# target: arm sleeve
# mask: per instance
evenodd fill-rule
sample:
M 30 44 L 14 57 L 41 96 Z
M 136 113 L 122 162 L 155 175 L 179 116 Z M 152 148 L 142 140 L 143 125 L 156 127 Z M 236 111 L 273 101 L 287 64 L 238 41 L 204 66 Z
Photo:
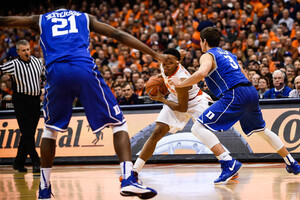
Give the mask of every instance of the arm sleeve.
M 14 61 L 8 61 L 10 62 L 6 62 L 4 65 L 0 65 L 1 72 L 3 73 L 7 73 L 11 75 L 13 75 L 15 70 L 14 63 Z

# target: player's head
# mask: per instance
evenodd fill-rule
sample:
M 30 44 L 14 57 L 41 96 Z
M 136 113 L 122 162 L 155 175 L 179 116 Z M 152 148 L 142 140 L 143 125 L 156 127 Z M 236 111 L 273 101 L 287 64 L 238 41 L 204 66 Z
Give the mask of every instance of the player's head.
M 171 57 L 175 60 L 180 61 L 181 56 L 178 50 L 174 49 L 175 48 L 171 48 L 166 50 L 162 53 L 165 54 L 171 55 Z M 177 63 L 172 63 L 174 64 L 167 65 L 163 64 L 163 67 L 166 75 L 169 76 L 173 74 L 176 70 L 178 65 Z
M 200 44 L 203 52 L 206 52 L 207 50 L 206 44 L 207 46 L 212 48 L 215 47 L 219 47 L 219 45 L 221 38 L 221 34 L 218 28 L 212 27 L 208 27 L 204 29 L 203 29 L 200 34 Z
M 61 6 L 66 7 L 70 4 L 72 0 L 48 0 L 49 5 L 55 7 L 53 8 L 59 7 Z

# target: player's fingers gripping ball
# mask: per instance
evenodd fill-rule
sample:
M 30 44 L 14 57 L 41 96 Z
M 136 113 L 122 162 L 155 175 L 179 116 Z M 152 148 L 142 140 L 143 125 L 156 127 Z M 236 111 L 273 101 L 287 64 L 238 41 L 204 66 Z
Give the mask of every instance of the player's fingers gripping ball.
M 166 86 L 162 77 L 154 76 L 152 76 L 146 83 L 145 89 L 148 95 L 149 94 L 151 96 L 157 96 L 159 90 L 161 94 L 165 95 L 163 96 L 167 95 L 168 91 L 167 87 Z

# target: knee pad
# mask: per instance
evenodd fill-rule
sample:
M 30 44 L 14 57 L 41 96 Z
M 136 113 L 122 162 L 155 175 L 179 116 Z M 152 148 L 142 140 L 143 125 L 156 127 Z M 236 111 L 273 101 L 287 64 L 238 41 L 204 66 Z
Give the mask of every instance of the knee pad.
M 191 130 L 194 135 L 201 141 L 210 149 L 217 144 L 220 143 L 220 142 L 214 133 L 209 130 L 202 125 L 202 124 L 197 121 L 196 121 L 192 127 Z
M 58 132 L 52 129 L 49 129 L 45 127 L 44 130 L 42 137 L 42 138 L 46 138 L 56 140 L 57 138 Z
M 119 126 L 111 126 L 113 133 L 114 134 L 120 131 L 123 131 L 128 132 L 128 127 L 126 121 L 125 123 Z
M 284 145 L 282 141 L 280 139 L 275 133 L 270 130 L 266 128 L 264 131 L 257 132 L 257 134 L 270 144 L 276 151 L 276 152 L 280 150 Z

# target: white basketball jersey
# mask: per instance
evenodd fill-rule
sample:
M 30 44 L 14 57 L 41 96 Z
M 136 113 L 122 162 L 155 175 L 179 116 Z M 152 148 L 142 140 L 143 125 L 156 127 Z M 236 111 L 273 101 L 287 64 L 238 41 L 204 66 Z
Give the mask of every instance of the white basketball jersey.
M 174 85 L 170 85 L 168 79 L 174 76 L 180 78 L 178 79 L 184 78 L 188 78 L 192 75 L 180 64 L 179 64 L 176 70 L 173 75 L 169 76 L 166 76 L 164 72 L 163 66 L 164 65 L 160 64 L 160 67 L 164 81 L 170 93 L 168 97 L 168 99 L 174 102 L 178 102 L 178 98 L 177 97 L 178 95 L 175 89 Z M 200 89 L 197 85 L 195 83 L 189 91 L 189 99 L 192 99 L 196 97 L 197 95 L 202 94 L 202 90 L 201 92 Z

